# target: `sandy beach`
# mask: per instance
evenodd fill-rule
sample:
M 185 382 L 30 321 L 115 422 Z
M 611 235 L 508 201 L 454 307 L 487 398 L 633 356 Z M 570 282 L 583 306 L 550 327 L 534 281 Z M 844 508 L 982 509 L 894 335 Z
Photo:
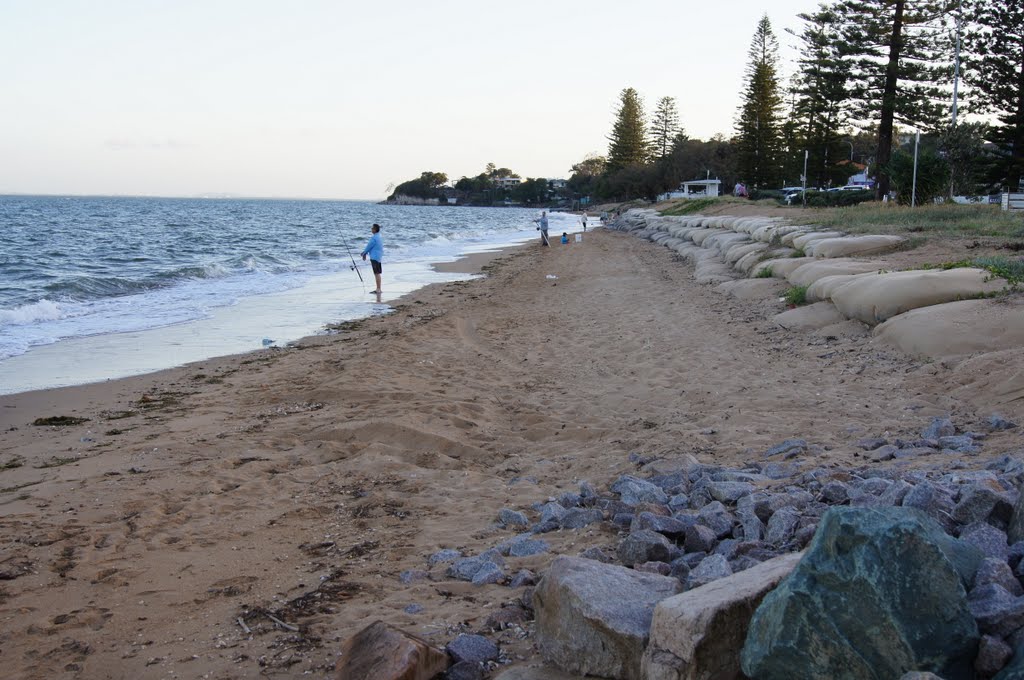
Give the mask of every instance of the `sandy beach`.
M 504 585 L 477 586 L 449 579 L 426 558 L 443 547 L 475 554 L 516 533 L 495 524 L 500 508 L 527 510 L 587 481 L 600 488 L 637 467 L 629 455 L 672 458 L 689 453 L 703 462 L 740 466 L 782 440 L 801 436 L 812 445 L 799 465 L 840 468 L 866 464 L 857 437 L 913 435 L 933 416 L 948 415 L 961 424 L 979 423 L 996 411 L 1013 420 L 1024 418 L 1021 395 L 990 389 L 990 370 L 913 359 L 857 330 L 830 336 L 784 330 L 768 320 L 782 310 L 783 281 L 764 279 L 756 295 L 727 296 L 692 281 L 692 269 L 665 248 L 616 232 L 596 230 L 579 242 L 543 249 L 536 244 L 461 260 L 456 266 L 487 274 L 482 279 L 430 286 L 399 300 L 390 314 L 342 325 L 335 334 L 310 337 L 287 347 L 210 360 L 165 372 L 91 385 L 0 397 L 0 648 L 7 678 L 231 678 L 328 676 L 344 639 L 378 618 L 442 646 L 459 632 L 481 630 L 487 617 L 520 594 Z M 582 530 L 548 533 L 551 553 L 508 560 L 511 569 L 542 569 L 554 556 L 617 543 L 613 525 L 601 522 Z M 535 659 L 529 624 L 489 633 L 512 663 Z M 1019 445 L 1019 433 L 993 433 L 972 466 Z M 87 419 L 77 424 L 33 425 L 50 416 Z M 400 573 L 425 570 L 430 576 L 402 583 Z M 925 258 L 924 250 L 892 257 Z

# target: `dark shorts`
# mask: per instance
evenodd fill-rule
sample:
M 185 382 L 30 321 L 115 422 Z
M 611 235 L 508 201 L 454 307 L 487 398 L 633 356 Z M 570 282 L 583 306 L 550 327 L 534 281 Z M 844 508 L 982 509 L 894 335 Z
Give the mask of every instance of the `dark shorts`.
M 372 270 L 374 274 L 382 274 L 382 266 L 380 261 L 371 259 L 370 262 Z

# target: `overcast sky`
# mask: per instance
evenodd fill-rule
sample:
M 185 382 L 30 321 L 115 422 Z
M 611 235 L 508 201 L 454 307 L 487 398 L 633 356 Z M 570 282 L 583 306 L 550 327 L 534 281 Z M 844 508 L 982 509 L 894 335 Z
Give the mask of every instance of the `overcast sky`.
M 388 185 L 416 177 L 423 170 L 445 171 L 451 179 L 480 173 L 489 161 L 527 176 L 567 177 L 571 165 L 590 153 L 604 154 L 620 90 L 632 85 L 651 107 L 661 96 L 675 96 L 686 132 L 700 138 L 731 132 L 748 48 L 756 23 L 766 8 L 783 45 L 784 70 L 791 70 L 793 40 L 783 29 L 800 27 L 796 14 L 814 9 L 815 0 L 699 2 L 695 0 L 520 0 L 503 3 L 466 0 L 408 1 L 296 0 L 288 3 L 257 0 L 0 0 L 0 189 L 0 193 L 177 195 L 230 194 L 246 196 L 381 199 Z

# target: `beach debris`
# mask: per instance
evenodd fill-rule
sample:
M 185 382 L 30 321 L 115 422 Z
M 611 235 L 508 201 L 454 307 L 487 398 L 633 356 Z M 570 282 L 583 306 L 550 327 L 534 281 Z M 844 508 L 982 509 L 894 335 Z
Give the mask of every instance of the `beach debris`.
M 264 337 L 261 342 L 262 346 L 267 347 L 273 345 L 277 341 L 272 339 Z
M 89 421 L 89 419 L 83 417 L 60 415 L 62 416 L 39 417 L 33 421 L 31 425 L 43 427 L 43 426 L 58 427 L 78 425 Z
M 549 274 L 544 277 L 549 280 L 555 280 L 559 278 L 557 275 Z

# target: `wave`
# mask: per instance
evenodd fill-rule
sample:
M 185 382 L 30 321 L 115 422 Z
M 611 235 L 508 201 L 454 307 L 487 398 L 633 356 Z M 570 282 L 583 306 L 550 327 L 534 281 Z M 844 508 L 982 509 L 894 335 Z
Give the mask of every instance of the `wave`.
M 63 318 L 65 314 L 60 303 L 44 299 L 34 303 L 24 305 L 8 310 L 0 310 L 0 327 L 7 326 L 26 325 L 43 321 L 51 321 Z

